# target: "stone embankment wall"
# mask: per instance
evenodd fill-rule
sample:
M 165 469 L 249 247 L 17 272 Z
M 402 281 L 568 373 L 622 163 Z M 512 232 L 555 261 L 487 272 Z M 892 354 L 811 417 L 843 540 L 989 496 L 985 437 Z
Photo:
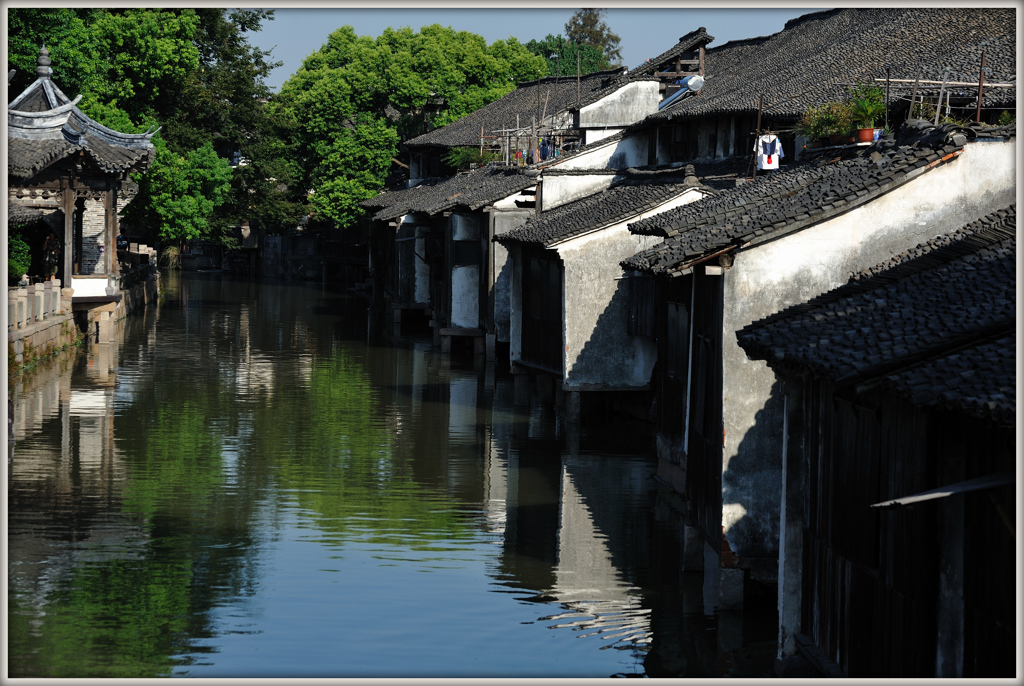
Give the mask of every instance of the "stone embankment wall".
M 60 279 L 50 281 L 21 288 L 8 289 L 8 369 L 9 373 L 76 343 L 81 334 L 74 323 L 71 304 L 72 288 L 60 288 Z
M 62 288 L 59 278 L 21 288 L 10 288 L 8 296 L 8 373 L 16 373 L 23 368 L 78 343 L 79 339 L 88 338 L 101 342 L 112 340 L 114 323 L 140 308 L 157 301 L 159 294 L 159 276 L 155 264 L 155 251 L 144 246 L 132 246 L 133 250 L 121 255 L 123 265 L 120 280 L 121 299 L 117 302 L 97 304 L 87 303 L 72 306 L 73 288 Z

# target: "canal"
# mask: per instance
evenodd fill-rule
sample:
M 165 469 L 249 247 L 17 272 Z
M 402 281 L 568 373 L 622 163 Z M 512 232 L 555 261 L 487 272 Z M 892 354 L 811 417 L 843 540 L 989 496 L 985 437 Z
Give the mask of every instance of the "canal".
M 579 428 L 562 423 L 550 393 L 535 388 L 528 408 L 514 407 L 512 378 L 505 366 L 441 355 L 427 335 L 400 335 L 379 324 L 366 298 L 340 288 L 234 280 L 224 274 L 164 274 L 161 304 L 124 321 L 115 344 L 84 347 L 11 383 L 16 439 L 8 464 L 8 670 L 11 677 L 596 677 L 623 676 L 770 677 L 777 629 L 773 598 L 749 598 L 743 611 L 714 611 L 703 596 L 701 572 L 680 572 L 681 552 L 671 520 L 671 495 L 653 478 L 655 459 L 637 427 L 611 422 Z

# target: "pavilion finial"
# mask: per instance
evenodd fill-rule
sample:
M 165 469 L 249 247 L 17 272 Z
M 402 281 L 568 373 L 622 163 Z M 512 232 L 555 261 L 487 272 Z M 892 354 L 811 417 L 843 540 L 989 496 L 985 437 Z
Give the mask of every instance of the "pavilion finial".
M 49 78 L 51 74 L 49 53 L 44 44 L 41 48 L 37 60 L 37 65 L 36 72 L 37 78 Z

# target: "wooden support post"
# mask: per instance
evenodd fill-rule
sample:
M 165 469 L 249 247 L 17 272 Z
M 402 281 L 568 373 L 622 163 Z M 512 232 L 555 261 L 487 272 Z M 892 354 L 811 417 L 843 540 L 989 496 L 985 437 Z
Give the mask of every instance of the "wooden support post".
M 703 77 L 705 73 L 705 49 L 702 44 L 699 48 L 699 75 Z
M 72 280 L 73 263 L 72 263 L 74 239 L 74 220 L 75 195 L 71 180 L 62 180 L 61 184 L 62 188 L 62 209 L 64 213 L 64 239 L 62 259 L 63 267 L 62 282 L 69 287 L 73 287 Z
M 945 89 L 949 74 L 949 70 L 946 69 L 940 89 L 936 109 L 933 125 L 937 126 L 938 125 L 941 112 L 942 99 Z
M 916 80 L 915 78 L 914 87 L 912 93 L 907 119 L 908 121 L 913 115 L 913 110 L 916 98 L 919 80 L 920 80 L 920 74 Z

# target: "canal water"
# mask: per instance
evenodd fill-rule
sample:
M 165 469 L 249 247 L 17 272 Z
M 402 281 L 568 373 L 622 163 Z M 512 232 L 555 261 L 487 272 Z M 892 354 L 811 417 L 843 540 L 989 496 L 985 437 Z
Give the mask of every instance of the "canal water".
M 534 388 L 529 407 L 515 407 L 512 378 L 502 366 L 439 353 L 428 335 L 397 335 L 359 294 L 319 286 L 233 280 L 229 276 L 164 274 L 162 303 L 124 322 L 116 344 L 90 345 L 11 382 L 16 440 L 8 463 L 8 676 L 33 677 L 594 677 L 627 676 L 770 677 L 775 647 L 774 599 L 750 599 L 742 612 L 715 611 L 704 597 L 701 572 L 680 572 L 681 552 L 671 520 L 671 495 L 653 478 L 655 459 L 637 427 L 610 422 L 580 429 L 562 423 L 550 389 Z

